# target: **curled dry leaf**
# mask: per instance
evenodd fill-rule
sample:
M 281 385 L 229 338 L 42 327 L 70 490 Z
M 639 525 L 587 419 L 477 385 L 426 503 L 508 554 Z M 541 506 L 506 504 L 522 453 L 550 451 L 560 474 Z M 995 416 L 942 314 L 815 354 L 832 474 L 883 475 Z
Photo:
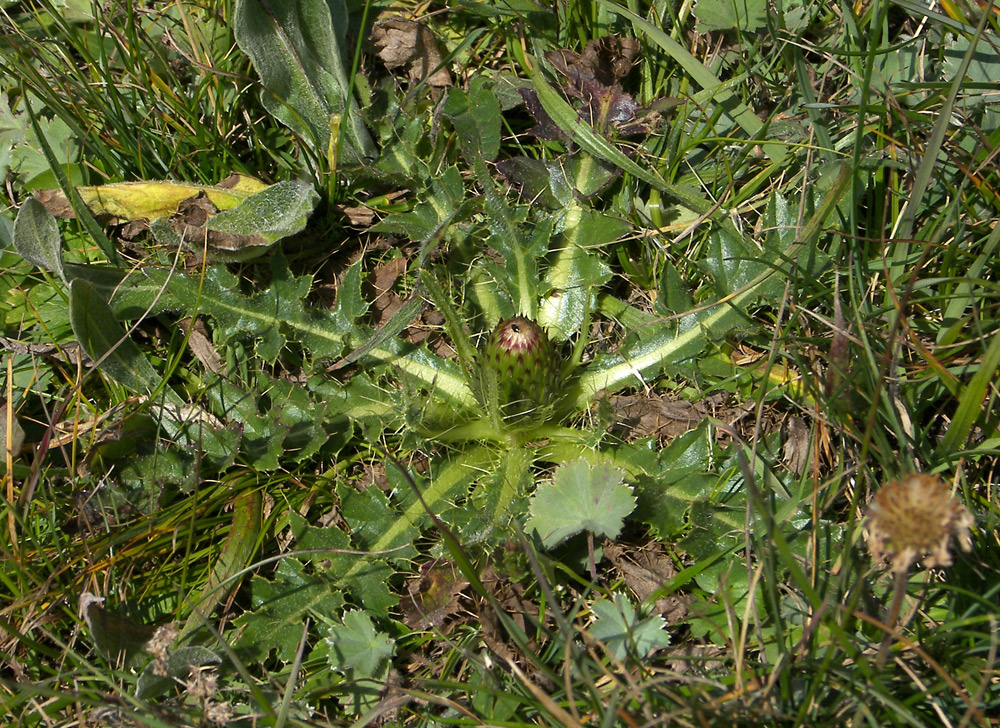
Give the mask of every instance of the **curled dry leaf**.
M 372 305 L 373 311 L 377 314 L 376 325 L 381 326 L 388 322 L 391 318 L 404 304 L 404 299 L 392 290 L 398 280 L 407 271 L 408 261 L 405 257 L 397 257 L 380 264 L 376 267 L 371 285 L 374 290 Z
M 188 346 L 198 361 L 209 371 L 213 373 L 221 373 L 223 366 L 222 359 L 213 346 L 208 330 L 203 320 L 186 318 L 179 322 L 180 327 L 188 334 Z
M 427 26 L 419 22 L 396 16 L 390 16 L 378 20 L 374 25 L 370 39 L 376 50 L 378 56 L 389 69 L 406 67 L 409 80 L 413 82 L 425 81 L 430 86 L 440 88 L 452 86 L 450 75 L 447 68 L 442 67 L 443 60 L 435 37 Z
M 59 219 L 71 219 L 75 217 L 75 212 L 71 204 L 61 189 L 52 189 L 48 190 L 39 190 L 33 193 L 34 198 L 40 202 L 50 214 Z
M 273 244 L 260 235 L 244 235 L 223 232 L 206 228 L 208 221 L 220 211 L 203 190 L 195 196 L 182 201 L 178 206 L 177 210 L 169 219 L 169 226 L 178 237 L 191 251 L 214 260 L 231 261 L 246 260 L 255 257 L 268 249 Z
M 604 554 L 621 573 L 626 584 L 635 594 L 638 599 L 644 602 L 678 574 L 678 570 L 675 564 L 659 545 L 654 544 L 636 549 L 631 547 L 627 549 L 617 543 L 609 542 L 604 545 Z M 652 613 L 661 616 L 670 624 L 674 624 L 684 619 L 687 615 L 690 598 L 674 594 L 656 599 Z
M 803 473 L 808 462 L 810 447 L 810 432 L 801 416 L 792 415 L 787 421 L 785 428 L 786 432 L 786 437 L 782 450 L 782 459 L 790 470 L 797 476 Z
M 401 605 L 404 615 L 403 622 L 412 629 L 441 628 L 449 617 L 460 612 L 459 598 L 462 591 L 469 585 L 468 581 L 460 577 L 454 564 L 447 562 L 426 562 L 421 567 L 419 576 L 407 580 L 407 597 L 403 599 Z
M 0 400 L 0 445 L 4 450 L 4 457 L 0 458 L 0 473 L 6 472 L 6 455 L 9 454 L 11 458 L 18 456 L 23 446 L 25 434 L 17 418 L 6 400 Z M 11 424 L 8 429 L 8 420 Z
M 374 210 L 366 206 L 352 206 L 336 205 L 335 207 L 347 220 L 350 225 L 357 228 L 367 229 L 374 222 L 376 214 Z
M 561 73 L 577 87 L 573 90 L 581 94 L 598 86 L 603 87 L 607 90 L 620 86 L 619 82 L 631 71 L 640 48 L 637 39 L 609 35 L 598 39 L 588 41 L 582 54 L 566 49 L 560 49 L 546 53 L 546 59 Z

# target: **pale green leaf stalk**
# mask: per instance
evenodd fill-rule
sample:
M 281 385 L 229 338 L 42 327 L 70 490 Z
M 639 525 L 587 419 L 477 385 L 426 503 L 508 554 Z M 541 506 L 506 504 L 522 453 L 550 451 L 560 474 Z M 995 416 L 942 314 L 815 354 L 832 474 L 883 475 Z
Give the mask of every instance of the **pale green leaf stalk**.
M 653 344 L 638 348 L 633 354 L 605 367 L 590 367 L 582 373 L 576 385 L 575 404 L 578 409 L 585 409 L 600 391 L 614 392 L 628 386 L 642 386 L 668 363 L 680 361 L 696 354 L 708 338 L 721 336 L 739 323 L 746 308 L 758 297 L 777 271 L 774 266 L 761 273 L 741 289 L 717 301 L 709 307 L 711 312 L 699 319 L 699 325 L 688 328 L 676 336 L 654 340 Z M 845 163 L 840 169 L 837 179 L 820 206 L 808 222 L 795 242 L 788 246 L 781 257 L 785 260 L 794 260 L 803 247 L 814 243 L 822 226 L 848 187 L 851 169 Z
M 444 318 L 446 328 L 463 370 L 469 382 L 473 381 L 476 364 L 476 352 L 471 339 L 451 301 L 434 276 L 424 268 L 419 273 L 419 280 L 425 291 Z

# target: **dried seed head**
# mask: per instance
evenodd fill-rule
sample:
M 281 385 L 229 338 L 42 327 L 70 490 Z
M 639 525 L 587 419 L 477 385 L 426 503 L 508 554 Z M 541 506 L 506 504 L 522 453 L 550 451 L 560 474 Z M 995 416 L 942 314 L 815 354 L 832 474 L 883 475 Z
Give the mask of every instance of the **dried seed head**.
M 867 536 L 869 550 L 876 562 L 889 561 L 894 572 L 905 572 L 919 559 L 927 568 L 951 565 L 949 542 L 954 535 L 964 552 L 971 549 L 970 529 L 974 523 L 974 519 L 967 509 L 952 496 L 947 485 L 934 475 L 911 474 L 886 484 L 875 496 L 869 508 L 867 523 Z

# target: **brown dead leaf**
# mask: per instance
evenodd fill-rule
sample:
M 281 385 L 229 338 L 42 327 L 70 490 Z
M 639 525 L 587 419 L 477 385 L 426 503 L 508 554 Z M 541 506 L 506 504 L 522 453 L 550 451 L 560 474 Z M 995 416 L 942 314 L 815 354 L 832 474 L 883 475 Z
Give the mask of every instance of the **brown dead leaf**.
M 39 190 L 34 193 L 34 198 L 41 203 L 50 214 L 57 218 L 64 219 L 71 219 L 75 217 L 75 212 L 71 204 L 61 189 L 52 189 L 50 190 Z
M 202 319 L 194 319 L 193 327 L 191 318 L 185 318 L 178 323 L 188 336 L 188 345 L 196 359 L 211 373 L 219 373 L 222 369 L 222 360 L 212 343 L 207 329 Z
M 218 210 L 203 192 L 195 196 L 187 199 L 179 203 L 177 210 L 169 219 L 170 228 L 186 243 L 193 247 L 196 243 L 200 246 L 205 244 L 207 232 L 205 226 L 207 222 Z
M 387 68 L 392 69 L 405 66 L 410 83 L 425 81 L 427 85 L 438 88 L 450 87 L 452 83 L 448 69 L 442 66 L 443 60 L 435 37 L 428 27 L 422 23 L 397 16 L 390 16 L 379 19 L 374 25 L 370 38 L 376 49 L 377 54 Z
M 546 53 L 546 58 L 555 68 L 572 82 L 593 81 L 609 90 L 619 86 L 619 81 L 631 71 L 640 48 L 638 41 L 632 38 L 610 35 L 588 41 L 582 54 L 566 49 L 560 49 Z
M 808 462 L 810 447 L 810 440 L 809 431 L 801 417 L 794 415 L 788 418 L 785 428 L 786 432 L 786 439 L 783 445 L 782 458 L 788 468 L 797 476 L 803 473 Z
M 406 271 L 409 262 L 407 258 L 402 256 L 386 261 L 375 268 L 371 284 L 374 289 L 372 308 L 376 316 L 375 322 L 376 326 L 384 325 L 404 304 L 404 299 L 392 290 L 398 280 Z
M 368 488 L 373 486 L 385 491 L 390 490 L 389 480 L 384 465 L 373 462 L 363 464 L 361 470 L 360 476 L 355 483 L 359 491 L 363 492 Z
M 662 547 L 656 544 L 628 550 L 618 543 L 605 543 L 604 554 L 621 573 L 626 584 L 636 595 L 643 602 L 677 575 L 678 570 L 672 559 L 665 553 Z M 669 624 L 677 623 L 686 617 L 690 600 L 686 597 L 674 594 L 656 600 L 654 612 L 664 617 Z
M 459 576 L 454 565 L 446 561 L 435 561 L 422 564 L 419 575 L 406 581 L 407 596 L 402 600 L 403 622 L 412 629 L 442 628 L 448 618 L 458 613 L 460 609 L 459 599 L 462 592 L 470 583 Z
M 374 272 L 374 277 L 373 284 L 377 297 L 381 297 L 388 293 L 406 270 L 409 262 L 406 258 L 401 256 L 389 260 L 377 266 Z
M 652 436 L 668 439 L 672 439 L 693 428 L 709 414 L 704 403 L 693 403 L 682 400 L 669 400 L 655 394 L 612 395 L 608 400 L 617 415 L 618 424 L 637 438 Z
M 366 206 L 351 206 L 337 205 L 336 208 L 347 220 L 350 225 L 357 228 L 367 229 L 373 223 L 376 214 L 374 210 Z
M 4 454 L 4 458 L 8 454 L 15 459 L 20 453 L 25 440 L 25 433 L 16 414 L 16 410 L 7 403 L 6 399 L 0 399 L 0 449 Z M 7 462 L 2 462 L 0 466 L 5 472 Z M 7 426 L 9 418 L 11 426 L 9 430 Z
M 179 203 L 177 210 L 169 219 L 169 225 L 191 251 L 216 260 L 242 260 L 254 257 L 255 248 L 263 251 L 272 245 L 261 236 L 232 234 L 207 229 L 206 224 L 219 211 L 203 190 L 195 196 L 184 200 Z
M 140 220 L 128 222 L 118 228 L 117 237 L 125 241 L 130 242 L 143 235 L 149 231 L 149 220 Z

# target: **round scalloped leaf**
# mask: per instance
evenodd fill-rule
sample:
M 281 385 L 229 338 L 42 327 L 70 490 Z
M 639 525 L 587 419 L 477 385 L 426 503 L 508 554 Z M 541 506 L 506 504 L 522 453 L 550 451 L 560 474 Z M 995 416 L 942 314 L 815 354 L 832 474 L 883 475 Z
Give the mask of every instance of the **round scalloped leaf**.
M 614 539 L 621 532 L 624 518 L 632 512 L 636 502 L 630 486 L 624 484 L 624 471 L 606 463 L 592 464 L 582 459 L 561 465 L 556 471 L 552 482 L 540 485 L 531 501 L 529 527 L 537 532 L 546 548 L 550 548 L 583 531 Z

